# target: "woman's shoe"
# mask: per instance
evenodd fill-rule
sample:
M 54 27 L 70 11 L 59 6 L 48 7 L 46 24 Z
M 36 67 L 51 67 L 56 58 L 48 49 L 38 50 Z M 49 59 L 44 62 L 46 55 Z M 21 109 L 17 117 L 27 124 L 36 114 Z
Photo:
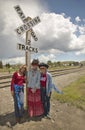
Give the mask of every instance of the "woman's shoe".
M 17 117 L 16 120 L 17 123 L 20 123 L 21 119 L 22 118 Z

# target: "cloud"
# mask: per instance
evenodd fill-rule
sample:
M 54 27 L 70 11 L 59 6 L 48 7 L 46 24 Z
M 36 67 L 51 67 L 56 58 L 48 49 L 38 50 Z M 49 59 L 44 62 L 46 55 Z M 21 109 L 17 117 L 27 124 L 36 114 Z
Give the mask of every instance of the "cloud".
M 80 54 L 85 54 L 85 47 L 84 45 L 84 49 L 80 51 L 78 51 L 75 53 L 78 57 Z
M 39 36 L 39 40 L 38 43 L 40 50 L 48 51 L 49 52 L 53 52 L 50 50 L 55 50 L 57 54 L 58 51 L 61 52 L 80 51 L 79 50 L 83 49 L 83 45 L 84 43 L 85 45 L 85 41 L 82 40 L 82 38 L 81 37 L 82 35 L 77 36 L 77 31 L 81 26 L 76 25 L 71 22 L 69 17 L 65 18 L 63 15 L 52 13 L 43 13 L 41 16 L 41 21 L 42 21 L 39 25 L 38 24 L 36 28 L 35 26 L 35 29 Z M 85 35 L 84 28 L 83 26 L 82 28 L 83 32 L 83 38 Z M 84 42 L 82 44 L 82 41 Z
M 69 52 L 75 52 L 75 54 L 80 54 L 85 53 L 84 44 L 85 46 L 85 25 L 79 25 L 72 23 L 71 18 L 72 17 L 66 17 L 64 13 L 60 14 L 52 13 L 51 14 L 48 8 L 48 6 L 43 6 L 41 2 L 40 4 L 40 0 L 31 0 L 33 1 L 27 0 L 18 0 L 13 1 L 9 0 L 5 0 L 7 1 L 0 1 L 0 12 L 2 12 L 0 15 L 0 58 L 2 59 L 18 57 L 23 57 L 25 53 L 16 49 L 17 45 L 17 43 L 25 44 L 25 34 L 19 38 L 16 34 L 14 30 L 19 26 L 22 25 L 22 22 L 15 10 L 14 7 L 14 6 L 19 4 L 23 11 L 26 16 L 31 16 L 32 18 L 38 16 L 40 17 L 41 21 L 41 23 L 40 23 L 33 28 L 38 38 L 38 40 L 36 43 L 31 37 L 32 42 L 32 46 L 37 47 L 39 48 L 39 52 L 41 53 L 39 57 L 45 60 L 46 61 L 50 59 L 50 58 L 54 60 L 56 59 L 54 55 L 61 54 Z M 82 20 L 78 17 L 80 16 L 78 16 L 75 18 L 76 22 L 80 22 Z M 42 54 L 43 51 L 44 53 L 45 51 L 46 55 Z M 16 64 L 18 60 L 17 59 L 19 58 L 16 58 Z M 12 59 L 9 61 L 12 62 Z M 53 58 L 50 57 L 54 56 L 53 57 Z M 14 58 L 13 61 L 14 63 Z
M 79 26 L 79 31 L 81 35 L 85 35 L 85 25 L 81 25 L 83 26 Z
M 3 62 L 4 65 L 8 63 L 15 64 L 25 64 L 25 57 L 16 57 L 14 58 L 4 59 Z
M 40 62 L 45 62 L 45 63 L 50 60 L 52 61 L 56 61 L 56 56 L 54 54 L 50 54 L 46 56 L 47 55 L 41 54 L 38 58 Z
M 75 19 L 76 22 L 80 22 L 81 20 L 79 16 L 78 15 Z
M 14 57 L 16 58 L 12 58 L 4 59 L 3 62 L 4 66 L 6 63 L 17 64 L 25 64 L 25 57 Z M 55 61 L 56 61 L 56 56 L 53 54 L 46 55 L 44 54 L 40 54 L 42 55 L 38 55 L 38 58 L 36 57 L 35 59 L 39 59 L 40 62 L 45 62 L 45 64 L 48 60 Z M 32 59 L 34 59 L 34 57 L 30 57 L 32 58 L 31 60 L 32 62 Z

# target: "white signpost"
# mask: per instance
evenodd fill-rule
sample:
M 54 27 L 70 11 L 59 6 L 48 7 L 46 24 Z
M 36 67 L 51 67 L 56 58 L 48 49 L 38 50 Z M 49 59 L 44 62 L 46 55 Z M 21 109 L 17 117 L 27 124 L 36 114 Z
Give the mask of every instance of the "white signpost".
M 35 41 L 36 41 L 39 39 L 37 38 L 35 33 L 32 28 L 33 27 L 39 23 L 40 23 L 40 18 L 38 16 L 32 19 L 33 18 L 29 17 L 26 18 L 22 10 L 19 5 L 17 5 L 14 7 L 19 16 L 20 17 L 24 24 L 19 27 L 16 29 L 15 28 L 15 32 L 16 32 L 18 36 L 20 36 L 24 33 L 26 33 L 26 41 L 25 45 L 19 43 L 17 44 L 17 48 L 20 50 L 24 50 L 25 52 L 26 63 L 27 69 L 27 73 L 28 75 L 28 69 L 30 65 L 31 56 L 30 52 L 33 52 L 38 53 L 38 49 L 33 47 L 31 47 L 31 34 Z M 27 90 L 28 80 L 28 76 L 27 74 L 26 76 L 26 81 L 27 79 L 26 86 L 26 109 L 27 107 Z

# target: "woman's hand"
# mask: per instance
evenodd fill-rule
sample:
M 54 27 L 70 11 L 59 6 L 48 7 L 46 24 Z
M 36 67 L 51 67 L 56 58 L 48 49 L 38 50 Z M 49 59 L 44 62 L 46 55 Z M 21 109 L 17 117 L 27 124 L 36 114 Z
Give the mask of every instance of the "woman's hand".
M 48 94 L 48 97 L 50 97 L 50 94 Z
M 32 93 L 35 93 L 36 92 L 36 88 L 32 88 L 34 89 L 31 89 Z
M 49 98 L 51 95 L 51 91 L 48 95 Z

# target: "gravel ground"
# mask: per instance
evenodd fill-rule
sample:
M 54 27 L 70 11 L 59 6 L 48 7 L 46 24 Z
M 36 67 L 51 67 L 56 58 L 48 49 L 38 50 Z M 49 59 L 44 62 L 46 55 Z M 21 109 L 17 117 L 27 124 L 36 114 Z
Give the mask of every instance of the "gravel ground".
M 51 102 L 51 110 L 50 115 L 51 113 L 51 119 L 46 119 L 42 117 L 31 118 L 31 120 L 28 116 L 26 112 L 25 111 L 24 117 L 21 124 L 17 124 L 15 123 L 13 105 L 13 100 L 10 93 L 10 88 L 2 88 L 4 89 L 0 89 L 0 130 L 32 130 L 36 129 L 35 130 L 54 130 L 85 130 L 85 111 L 81 111 L 83 110 L 77 108 L 74 106 L 70 106 L 69 104 L 65 103 L 62 104 L 57 101 L 53 100 Z M 79 78 L 80 76 L 85 75 L 85 69 L 82 71 L 65 75 L 54 77 L 56 78 L 53 78 L 54 83 L 61 89 L 72 82 Z

